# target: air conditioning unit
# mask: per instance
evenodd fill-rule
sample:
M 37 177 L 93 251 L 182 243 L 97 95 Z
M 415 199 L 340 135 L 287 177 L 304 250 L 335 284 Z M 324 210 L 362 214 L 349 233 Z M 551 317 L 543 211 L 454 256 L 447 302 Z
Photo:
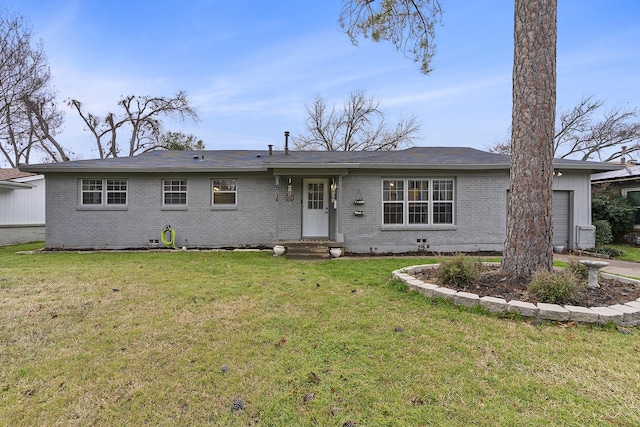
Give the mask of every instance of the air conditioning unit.
M 595 226 L 591 225 L 578 225 L 576 235 L 576 249 L 590 249 L 595 247 Z

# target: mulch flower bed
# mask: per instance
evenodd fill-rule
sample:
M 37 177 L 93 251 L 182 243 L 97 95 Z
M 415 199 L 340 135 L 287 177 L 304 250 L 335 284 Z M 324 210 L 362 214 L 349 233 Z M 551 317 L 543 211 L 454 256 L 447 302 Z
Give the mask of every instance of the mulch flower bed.
M 437 269 L 428 270 L 417 276 L 418 279 L 454 290 L 469 292 L 482 296 L 490 296 L 504 299 L 508 301 L 515 300 L 534 303 L 540 302 L 527 290 L 530 280 L 528 279 L 515 277 L 501 272 L 498 267 L 489 267 L 485 266 L 479 274 L 477 280 L 467 286 L 457 286 L 449 284 L 445 285 L 438 283 L 436 276 Z M 624 283 L 617 280 L 600 278 L 599 282 L 600 288 L 585 288 L 575 300 L 567 304 L 572 305 L 586 307 L 608 306 L 616 304 L 623 304 L 640 298 L 640 285 Z

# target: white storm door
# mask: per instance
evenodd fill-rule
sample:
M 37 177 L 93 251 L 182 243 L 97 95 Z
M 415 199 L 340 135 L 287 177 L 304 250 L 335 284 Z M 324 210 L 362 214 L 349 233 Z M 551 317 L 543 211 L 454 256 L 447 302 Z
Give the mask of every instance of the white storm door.
M 302 235 L 306 238 L 311 237 L 324 238 L 328 238 L 329 226 L 328 179 L 303 179 L 303 204 Z

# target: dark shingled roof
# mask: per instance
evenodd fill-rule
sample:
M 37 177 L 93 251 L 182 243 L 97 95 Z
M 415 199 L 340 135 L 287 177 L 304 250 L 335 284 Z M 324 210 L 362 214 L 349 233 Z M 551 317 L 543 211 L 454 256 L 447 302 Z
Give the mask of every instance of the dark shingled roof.
M 290 151 L 287 155 L 282 151 L 273 151 L 272 155 L 266 150 L 154 151 L 132 157 L 71 161 L 67 162 L 20 166 L 21 171 L 38 172 L 215 172 L 240 171 L 265 171 L 276 168 L 281 169 L 294 168 L 298 169 L 363 168 L 386 169 L 448 169 L 452 168 L 472 170 L 483 169 L 509 169 L 510 156 L 490 153 L 466 147 L 413 147 L 403 150 L 389 151 Z M 598 171 L 615 169 L 615 167 L 605 163 L 564 160 L 556 160 L 555 166 L 570 169 L 577 169 Z

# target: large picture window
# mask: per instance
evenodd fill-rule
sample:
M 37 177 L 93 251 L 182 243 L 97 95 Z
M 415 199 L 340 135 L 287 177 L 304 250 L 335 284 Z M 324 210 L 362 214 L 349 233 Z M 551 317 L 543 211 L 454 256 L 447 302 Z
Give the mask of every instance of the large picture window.
M 422 179 L 386 179 L 382 181 L 383 225 L 421 225 L 454 224 L 454 179 Z
M 127 195 L 128 183 L 126 179 L 81 179 L 81 205 L 86 206 L 123 206 L 127 204 Z
M 163 180 L 163 204 L 172 206 L 177 205 L 187 205 L 187 180 Z
M 237 188 L 236 179 L 214 179 L 212 182 L 212 203 L 214 206 L 223 205 L 236 205 L 237 201 Z

